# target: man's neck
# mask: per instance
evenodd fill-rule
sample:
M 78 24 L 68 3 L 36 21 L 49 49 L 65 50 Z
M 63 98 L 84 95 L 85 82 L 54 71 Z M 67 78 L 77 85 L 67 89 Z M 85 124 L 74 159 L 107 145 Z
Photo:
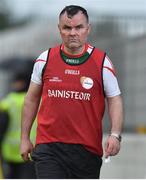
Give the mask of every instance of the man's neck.
M 62 58 L 67 64 L 72 65 L 78 65 L 82 64 L 88 59 L 94 48 L 90 45 L 88 44 L 86 44 L 84 50 L 81 54 L 73 55 L 71 53 L 71 55 L 64 52 L 63 44 L 61 47 L 61 51 L 59 52 L 61 52 L 61 56 Z

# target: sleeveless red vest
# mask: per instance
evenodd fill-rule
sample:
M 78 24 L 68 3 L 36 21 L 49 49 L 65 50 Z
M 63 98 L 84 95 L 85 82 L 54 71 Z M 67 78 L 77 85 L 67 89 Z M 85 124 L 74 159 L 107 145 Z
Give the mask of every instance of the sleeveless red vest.
M 54 47 L 56 48 L 51 48 L 48 55 L 48 59 L 46 64 L 43 76 L 43 81 L 42 100 L 39 112 L 38 113 L 38 118 L 37 139 L 36 143 L 38 144 L 43 143 L 58 142 L 78 144 L 82 144 L 91 151 L 102 157 L 103 152 L 102 147 L 102 120 L 104 113 L 105 106 L 103 86 L 102 73 L 103 64 L 105 53 L 96 48 L 94 48 L 88 59 L 82 64 L 78 65 L 70 65 L 65 62 L 61 56 L 60 50 L 60 46 Z

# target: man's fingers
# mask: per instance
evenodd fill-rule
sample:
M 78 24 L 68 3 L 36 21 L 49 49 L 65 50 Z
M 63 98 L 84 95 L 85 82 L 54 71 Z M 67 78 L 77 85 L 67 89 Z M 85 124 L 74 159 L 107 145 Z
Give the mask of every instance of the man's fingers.
M 108 142 L 106 142 L 105 147 L 105 157 L 106 157 L 110 156 L 113 149 L 113 146 Z
M 29 161 L 30 159 L 28 153 L 26 154 L 21 154 L 21 158 L 22 157 L 24 161 Z
M 119 141 L 115 138 L 110 136 L 107 140 L 105 144 L 105 157 L 112 156 L 116 155 L 119 151 L 120 150 L 120 146 Z
M 105 156 L 108 157 L 108 156 L 112 156 L 116 155 L 119 151 L 119 148 L 113 146 L 108 148 L 107 149 L 105 153 Z

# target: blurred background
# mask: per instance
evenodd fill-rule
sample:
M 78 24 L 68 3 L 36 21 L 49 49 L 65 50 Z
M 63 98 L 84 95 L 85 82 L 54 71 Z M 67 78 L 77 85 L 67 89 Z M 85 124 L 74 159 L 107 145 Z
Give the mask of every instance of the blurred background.
M 60 43 L 61 41 L 57 27 L 58 21 L 58 15 L 65 5 L 75 4 L 80 5 L 86 8 L 89 14 L 92 30 L 88 41 L 95 46 L 106 51 L 116 68 L 122 95 L 124 100 L 125 118 L 123 133 L 122 148 L 119 155 L 111 158 L 111 162 L 107 164 L 104 163 L 101 171 L 101 178 L 146 178 L 146 97 L 145 98 L 146 87 L 145 79 L 146 69 L 146 0 L 73 0 L 10 0 L 0 0 L 0 99 L 4 97 L 10 90 L 10 82 L 14 75 L 19 71 L 30 73 L 32 69 L 33 62 L 42 52 L 50 47 Z M 104 128 L 104 139 L 108 130 L 108 120 L 105 114 L 105 119 L 103 124 Z

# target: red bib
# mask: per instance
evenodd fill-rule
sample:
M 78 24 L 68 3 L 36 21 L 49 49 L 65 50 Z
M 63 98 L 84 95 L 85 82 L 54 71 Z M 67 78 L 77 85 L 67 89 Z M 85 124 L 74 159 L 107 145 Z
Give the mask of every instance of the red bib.
M 102 120 L 105 108 L 102 72 L 105 53 L 96 48 L 93 49 L 90 55 L 87 60 L 83 63 L 79 65 L 70 65 L 65 62 L 61 56 L 60 50 L 60 46 L 50 49 L 47 62 L 44 70 L 43 79 L 43 83 L 42 100 L 38 116 L 37 140 L 37 144 L 43 143 L 58 142 L 78 144 L 81 144 L 88 148 L 91 151 L 102 157 L 103 152 L 102 147 Z

